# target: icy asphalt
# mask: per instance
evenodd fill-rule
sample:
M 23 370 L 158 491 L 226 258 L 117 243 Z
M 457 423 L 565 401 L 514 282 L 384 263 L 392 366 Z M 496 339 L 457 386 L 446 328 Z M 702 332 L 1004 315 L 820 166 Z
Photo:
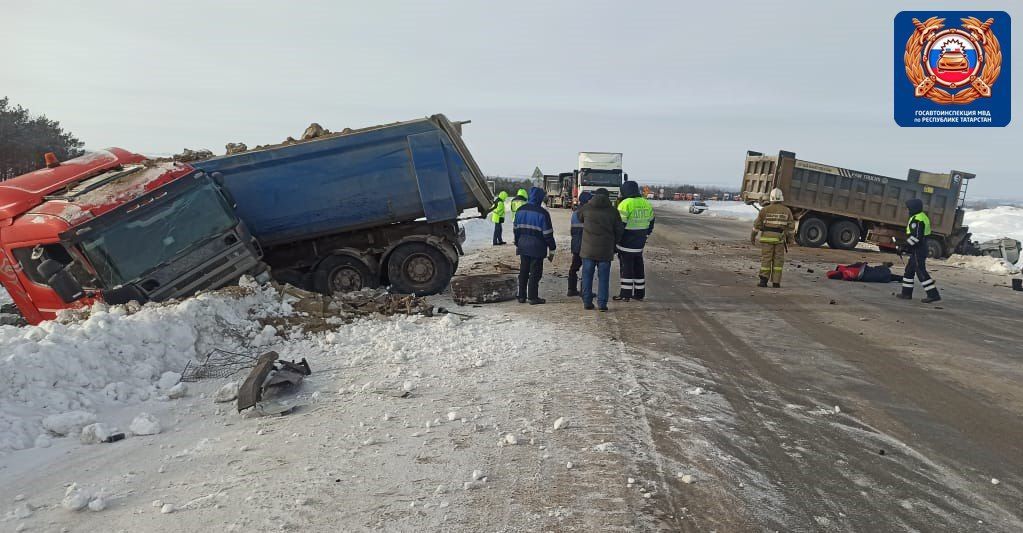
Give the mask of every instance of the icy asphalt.
M 156 384 L 149 399 L 106 404 L 80 392 L 100 420 L 123 428 L 143 410 L 159 418 L 164 432 L 111 444 L 81 445 L 76 438 L 53 438 L 49 447 L 4 452 L 0 459 L 0 529 L 36 531 L 274 531 L 1019 531 L 1023 446 L 1020 300 L 1000 276 L 938 265 L 933 271 L 946 299 L 938 309 L 893 299 L 893 286 L 822 281 L 824 269 L 835 262 L 899 260 L 868 251 L 794 250 L 782 290 L 754 288 L 756 251 L 747 244 L 749 222 L 658 211 L 658 229 L 647 250 L 649 301 L 618 305 L 609 314 L 584 313 L 578 300 L 564 297 L 568 211 L 553 210 L 562 250 L 544 278 L 547 306 L 500 305 L 458 308 L 441 296 L 434 301 L 471 317 L 378 319 L 341 326 L 327 333 L 268 332 L 244 321 L 244 311 L 281 312 L 279 304 L 248 296 L 244 306 L 214 300 L 140 316 L 122 327 L 117 317 L 93 318 L 74 332 L 83 345 L 111 349 L 117 342 L 93 342 L 101 332 L 113 331 L 145 352 L 153 339 L 134 331 L 159 322 L 173 323 L 176 343 L 191 340 L 203 349 L 234 337 L 206 323 L 209 312 L 231 310 L 233 331 L 258 340 L 245 347 L 278 350 L 284 358 L 309 357 L 314 371 L 288 416 L 245 418 L 211 398 L 225 380 L 191 384 L 186 397 L 169 401 Z M 516 263 L 511 247 L 482 248 L 463 259 L 460 271 L 491 272 Z M 70 484 L 104 500 L 100 511 L 69 511 L 63 504 Z M 180 359 L 157 350 L 149 362 Z

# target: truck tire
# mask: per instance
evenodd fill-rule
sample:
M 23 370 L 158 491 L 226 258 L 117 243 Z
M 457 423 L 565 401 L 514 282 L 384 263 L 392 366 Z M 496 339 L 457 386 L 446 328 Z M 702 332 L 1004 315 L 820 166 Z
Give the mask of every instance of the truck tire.
M 323 260 L 316 269 L 314 273 L 314 287 L 317 292 L 327 295 L 358 291 L 364 288 L 374 288 L 379 286 L 379 279 L 363 261 L 350 255 L 332 255 Z
M 828 243 L 831 248 L 849 250 L 855 248 L 859 242 L 861 234 L 859 225 L 852 221 L 848 220 L 839 220 L 830 226 Z
M 798 235 L 800 245 L 814 248 L 823 246 L 828 241 L 828 228 L 824 221 L 816 217 L 808 217 L 800 221 Z
M 397 247 L 390 255 L 387 262 L 388 277 L 392 287 L 396 292 L 423 295 L 430 295 L 439 293 L 445 289 L 449 283 L 454 271 L 454 267 L 451 262 L 442 251 L 427 243 L 421 242 L 408 242 Z
M 943 243 L 937 239 L 928 237 L 926 240 L 927 250 L 927 257 L 930 259 L 939 259 L 945 257 L 945 251 Z

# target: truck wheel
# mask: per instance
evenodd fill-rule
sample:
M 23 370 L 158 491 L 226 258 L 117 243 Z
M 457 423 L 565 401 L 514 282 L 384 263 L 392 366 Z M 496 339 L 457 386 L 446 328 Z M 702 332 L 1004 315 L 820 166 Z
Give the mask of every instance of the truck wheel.
M 440 293 L 449 283 L 454 271 L 453 266 L 443 252 L 431 245 L 421 242 L 409 242 L 399 246 L 391 253 L 387 264 L 388 276 L 394 290 L 401 293 L 414 293 L 418 295 L 428 295 Z
M 860 228 L 856 223 L 848 220 L 840 220 L 832 225 L 829 230 L 829 237 L 828 242 L 830 247 L 836 249 L 843 249 L 847 250 L 855 248 L 859 242 L 860 238 Z
M 800 220 L 798 237 L 802 246 L 811 247 L 820 247 L 824 245 L 828 238 L 828 229 L 823 220 L 815 217 L 811 217 Z
M 333 255 L 323 260 L 317 268 L 314 274 L 314 285 L 317 292 L 328 295 L 357 291 L 366 288 L 376 288 L 379 284 L 379 280 L 365 263 L 358 258 L 347 255 Z
M 939 259 L 945 257 L 945 252 L 943 244 L 939 240 L 932 238 L 926 238 L 927 250 L 927 254 L 928 258 L 935 259 Z

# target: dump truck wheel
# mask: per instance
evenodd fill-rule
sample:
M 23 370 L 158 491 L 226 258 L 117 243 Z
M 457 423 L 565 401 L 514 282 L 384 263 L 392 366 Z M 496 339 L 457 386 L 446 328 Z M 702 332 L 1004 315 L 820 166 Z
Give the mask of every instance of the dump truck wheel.
M 799 225 L 799 241 L 802 246 L 813 247 L 821 247 L 827 242 L 828 236 L 828 228 L 824 221 L 815 217 L 810 217 L 802 220 Z
M 314 274 L 315 291 L 328 295 L 357 291 L 366 288 L 376 288 L 379 284 L 378 277 L 374 275 L 368 266 L 358 258 L 347 255 L 333 255 L 323 260 L 317 268 Z
M 935 259 L 939 259 L 944 257 L 945 253 L 944 247 L 942 243 L 938 240 L 933 238 L 926 238 L 927 250 L 927 254 L 928 258 Z
M 387 263 L 388 277 L 395 291 L 401 293 L 413 293 L 419 295 L 428 295 L 440 293 L 448 284 L 453 274 L 454 268 L 451 262 L 442 251 L 429 244 L 421 242 L 409 242 L 399 246 L 391 253 Z
M 848 220 L 840 220 L 832 225 L 829 230 L 829 236 L 828 243 L 831 248 L 840 249 L 852 249 L 856 247 L 860 239 L 860 228 L 856 223 Z

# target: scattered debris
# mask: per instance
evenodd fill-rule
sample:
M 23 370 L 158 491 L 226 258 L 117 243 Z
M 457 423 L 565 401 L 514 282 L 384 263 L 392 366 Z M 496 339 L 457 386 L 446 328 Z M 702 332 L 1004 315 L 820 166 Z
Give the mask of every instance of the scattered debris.
M 102 423 L 93 423 L 82 428 L 80 439 L 81 444 L 97 444 L 106 441 L 116 430 Z
M 173 161 L 180 162 L 191 162 L 205 160 L 214 157 L 213 152 L 207 149 L 192 150 L 185 147 L 181 153 L 176 154 L 172 157 Z
M 311 374 L 310 367 L 304 358 L 299 362 L 278 360 L 278 353 L 271 351 L 260 355 L 256 364 L 239 388 L 237 395 L 237 410 L 240 412 L 259 403 L 265 393 L 273 389 L 292 388 L 299 386 L 305 377 Z
M 249 149 L 245 143 L 238 142 L 240 143 L 228 143 L 225 147 L 226 155 L 232 155 L 246 152 Z
M 330 131 L 324 128 L 317 123 L 311 123 L 305 130 L 301 137 L 302 140 L 308 140 L 327 135 L 331 133 Z
M 481 274 L 454 277 L 451 282 L 452 297 L 457 305 L 496 303 L 514 299 L 517 292 L 517 279 L 514 275 L 502 274 Z
M 690 474 L 685 474 L 679 473 L 678 477 L 681 482 L 685 484 L 692 484 L 694 480 L 692 475 Z

